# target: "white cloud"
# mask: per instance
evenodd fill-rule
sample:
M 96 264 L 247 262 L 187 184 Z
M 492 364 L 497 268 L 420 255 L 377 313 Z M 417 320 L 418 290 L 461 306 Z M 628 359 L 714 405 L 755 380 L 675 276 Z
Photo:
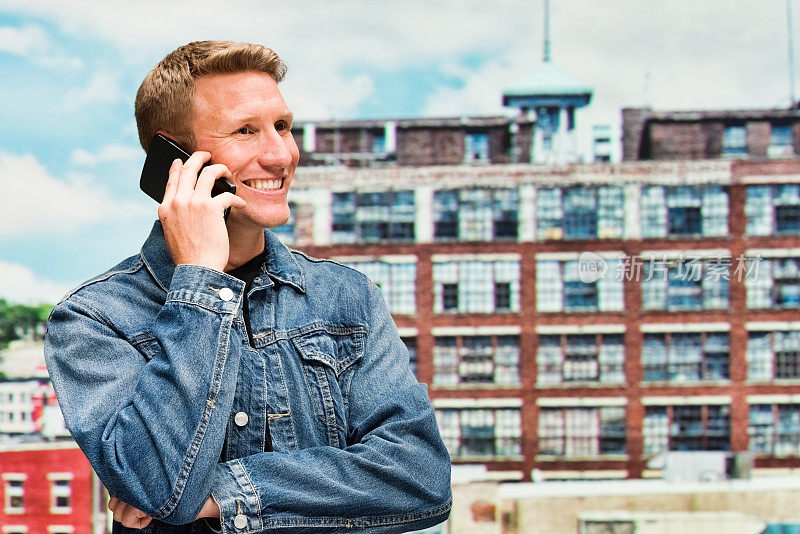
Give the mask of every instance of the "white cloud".
M 4 191 L 2 207 L 0 211 L 0 237 L 31 233 L 48 232 L 56 233 L 74 230 L 80 226 L 110 220 L 124 220 L 153 214 L 149 204 L 120 201 L 111 197 L 108 192 L 85 179 L 74 178 L 67 182 L 55 178 L 31 155 L 17 155 L 0 152 L 0 178 Z
M 497 111 L 503 86 L 513 83 L 542 60 L 542 2 L 523 0 L 437 0 L 413 0 L 377 4 L 364 0 L 306 0 L 276 4 L 255 0 L 233 1 L 221 8 L 217 0 L 114 2 L 43 0 L 0 0 L 0 8 L 53 21 L 62 31 L 83 39 L 99 39 L 136 65 L 149 65 L 177 45 L 191 40 L 223 38 L 262 42 L 276 49 L 290 66 L 284 93 L 297 114 L 302 118 L 350 117 L 361 102 L 373 95 L 379 73 L 433 66 L 464 81 L 462 88 L 438 88 L 428 99 L 429 87 L 420 88 L 426 114 L 460 114 Z M 601 3 L 578 0 L 560 0 L 551 4 L 554 61 L 597 89 L 590 112 L 602 122 L 618 121 L 619 108 L 648 102 L 657 108 L 748 107 L 783 105 L 788 102 L 785 7 L 783 2 L 731 2 L 727 0 L 644 2 L 640 0 L 612 0 Z M 72 94 L 81 105 L 97 97 L 108 99 L 119 89 L 116 79 L 95 77 L 83 96 Z M 464 56 L 488 56 L 494 59 L 474 70 L 464 67 Z M 651 73 L 647 95 L 643 89 L 646 72 Z
M 93 167 L 102 163 L 117 162 L 127 162 L 136 161 L 142 159 L 144 154 L 140 147 L 134 146 L 115 144 L 109 144 L 94 152 L 91 152 L 84 149 L 77 149 L 72 152 L 70 156 L 70 162 L 76 165 L 87 167 Z
M 122 98 L 123 93 L 120 87 L 120 74 L 117 72 L 99 72 L 92 75 L 84 87 L 68 91 L 64 97 L 64 106 L 70 109 L 75 110 L 90 106 L 95 106 L 99 104 L 107 104 L 115 102 Z
M 8 26 L 0 27 L 0 52 L 5 52 L 17 55 L 24 56 L 38 51 L 42 51 L 46 47 L 48 40 L 46 33 L 41 27 L 33 25 L 28 25 L 20 28 Z
M 0 53 L 7 53 L 29 58 L 36 63 L 49 67 L 60 67 L 79 68 L 83 65 L 79 58 L 70 56 L 55 48 L 46 32 L 41 26 L 33 25 L 26 25 L 21 27 L 7 26 L 0 26 Z
M 0 297 L 4 298 L 13 303 L 35 304 L 44 303 L 57 303 L 70 288 L 67 286 L 39 276 L 26 266 L 0 260 Z

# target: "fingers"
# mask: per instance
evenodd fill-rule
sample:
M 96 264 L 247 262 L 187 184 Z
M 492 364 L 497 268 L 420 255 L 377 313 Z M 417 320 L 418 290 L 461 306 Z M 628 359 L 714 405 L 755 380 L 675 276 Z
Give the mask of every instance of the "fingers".
M 247 206 L 247 203 L 241 198 L 231 193 L 223 193 L 211 199 L 218 205 L 219 209 L 223 210 L 229 207 L 243 208 Z
M 215 164 L 207 166 L 203 169 L 198 177 L 195 189 L 196 192 L 205 197 L 210 196 L 214 183 L 218 178 L 225 177 L 230 178 L 232 175 L 226 166 L 221 164 Z
M 113 519 L 128 528 L 143 528 L 151 522 L 152 518 L 144 512 L 130 505 L 112 497 L 109 501 L 109 509 L 113 511 Z
M 181 170 L 183 163 L 180 159 L 176 158 L 172 163 L 169 170 L 168 179 L 162 203 L 163 202 L 171 202 L 176 192 Z
M 200 170 L 203 164 L 209 160 L 211 156 L 209 152 L 199 151 L 192 154 L 188 160 L 182 165 L 175 195 L 176 198 L 182 198 L 188 200 L 193 194 L 197 181 Z

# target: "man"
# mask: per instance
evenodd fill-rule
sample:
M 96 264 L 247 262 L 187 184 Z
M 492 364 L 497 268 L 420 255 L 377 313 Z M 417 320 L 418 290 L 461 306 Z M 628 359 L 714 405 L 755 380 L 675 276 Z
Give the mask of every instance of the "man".
M 157 221 L 141 252 L 71 292 L 51 313 L 45 349 L 47 363 L 68 427 L 110 493 L 116 533 L 146 526 L 156 533 L 220 531 L 225 533 L 354 531 L 399 532 L 431 526 L 445 520 L 450 511 L 450 460 L 441 440 L 425 386 L 418 384 L 409 370 L 408 355 L 377 287 L 353 269 L 288 250 L 266 228 L 282 225 L 288 218 L 287 194 L 300 155 L 291 133 L 292 115 L 277 87 L 286 70 L 276 53 L 257 45 L 227 42 L 195 42 L 172 51 L 147 75 L 137 95 L 135 116 L 144 150 L 158 131 L 195 152 L 184 165 L 174 161 Z M 236 184 L 236 195 L 209 196 L 213 184 L 221 176 Z M 232 208 L 226 224 L 222 212 Z

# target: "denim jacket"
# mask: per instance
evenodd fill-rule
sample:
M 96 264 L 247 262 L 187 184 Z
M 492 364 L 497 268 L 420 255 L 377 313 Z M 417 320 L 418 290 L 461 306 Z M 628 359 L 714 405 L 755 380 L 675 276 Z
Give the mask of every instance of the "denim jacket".
M 192 523 L 210 494 L 219 503 L 223 533 L 370 531 L 399 532 L 431 526 L 448 518 L 451 502 L 449 457 L 441 439 L 426 386 L 417 382 L 409 368 L 408 355 L 378 288 L 361 273 L 331 261 L 315 259 L 287 248 L 268 230 L 266 260 L 248 295 L 253 344 L 248 339 L 242 315 L 243 282 L 225 273 L 195 265 L 174 266 L 158 220 L 140 252 L 68 294 L 51 313 L 45 347 L 46 362 L 69 430 L 112 495 L 154 517 L 153 532 L 190 532 L 166 526 Z M 267 423 L 275 452 L 264 452 Z M 195 526 L 191 532 L 208 532 Z

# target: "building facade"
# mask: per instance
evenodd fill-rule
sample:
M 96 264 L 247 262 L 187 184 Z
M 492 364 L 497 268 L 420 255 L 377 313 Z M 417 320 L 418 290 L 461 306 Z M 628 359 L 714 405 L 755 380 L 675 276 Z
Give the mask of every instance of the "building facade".
M 71 442 L 53 443 L 37 442 L 3 448 L 0 452 L 0 482 L 2 486 L 3 507 L 0 511 L 0 531 L 4 534 L 103 534 L 110 531 L 110 518 L 105 509 L 108 496 L 85 457 L 77 446 Z
M 639 160 L 728 159 L 754 159 L 791 158 L 800 152 L 800 109 L 770 109 L 695 111 L 657 111 L 647 108 L 628 108 L 622 110 L 623 150 L 623 161 Z
M 330 164 L 298 168 L 291 195 L 292 219 L 276 231 L 290 244 L 314 256 L 330 258 L 360 270 L 381 287 L 408 349 L 419 380 L 427 383 L 453 463 L 482 463 L 502 478 L 530 480 L 535 469 L 545 478 L 635 478 L 658 475 L 647 463 L 661 452 L 680 450 L 753 451 L 757 469 L 800 467 L 800 301 L 800 164 L 791 158 L 701 159 L 558 165 L 514 164 L 490 152 L 488 159 L 439 162 L 427 157 L 406 166 L 400 158 L 373 163 L 367 168 L 326 152 L 310 159 Z M 459 126 L 451 134 L 451 146 L 470 147 L 469 133 Z M 402 137 L 397 133 L 395 151 L 403 153 Z

